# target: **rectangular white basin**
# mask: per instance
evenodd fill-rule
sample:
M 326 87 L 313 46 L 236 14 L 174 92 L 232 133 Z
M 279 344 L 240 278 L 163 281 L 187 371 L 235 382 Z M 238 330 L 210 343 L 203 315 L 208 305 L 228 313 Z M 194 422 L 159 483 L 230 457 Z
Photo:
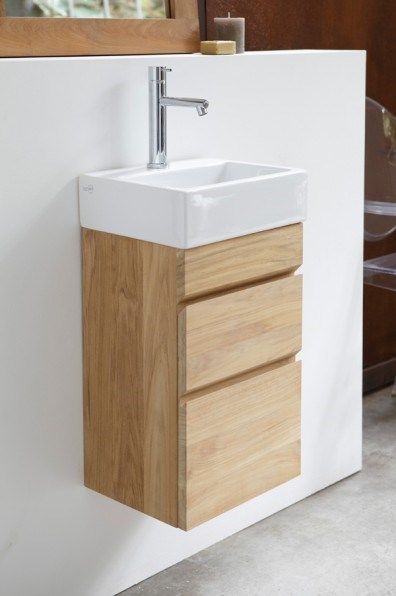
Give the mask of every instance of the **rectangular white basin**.
M 144 167 L 131 168 L 103 171 L 80 176 L 80 218 L 82 227 L 111 233 L 184 249 L 299 222 L 305 219 L 307 186 L 307 173 L 299 169 L 215 159 L 198 159 L 174 162 L 165 170 L 148 170 Z

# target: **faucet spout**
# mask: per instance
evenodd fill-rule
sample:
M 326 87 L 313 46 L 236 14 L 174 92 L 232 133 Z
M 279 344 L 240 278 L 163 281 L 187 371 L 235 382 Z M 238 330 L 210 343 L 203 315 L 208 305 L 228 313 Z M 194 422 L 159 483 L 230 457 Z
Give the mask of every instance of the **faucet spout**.
M 167 136 L 166 113 L 168 107 L 184 107 L 195 108 L 199 116 L 205 116 L 208 112 L 209 103 L 206 99 L 194 98 L 188 98 L 168 97 L 166 94 L 166 75 L 169 70 L 165 67 L 149 67 L 149 147 L 150 151 L 149 160 L 147 167 L 151 169 L 162 169 L 167 167 Z
M 206 99 L 190 98 L 164 97 L 159 99 L 160 105 L 168 107 L 172 106 L 177 107 L 183 107 L 196 108 L 199 116 L 207 115 L 208 111 L 209 103 Z

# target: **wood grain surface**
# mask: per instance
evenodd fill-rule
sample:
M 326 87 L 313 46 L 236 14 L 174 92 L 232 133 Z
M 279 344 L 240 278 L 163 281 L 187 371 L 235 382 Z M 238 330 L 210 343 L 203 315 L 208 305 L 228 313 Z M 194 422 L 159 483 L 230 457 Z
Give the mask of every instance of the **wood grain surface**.
M 300 365 L 294 362 L 294 355 L 301 347 L 301 276 L 286 275 L 260 283 L 185 302 L 178 303 L 181 250 L 92 230 L 83 230 L 84 430 L 85 486 L 167 523 L 187 529 L 299 474 L 300 458 L 299 410 Z M 288 263 L 290 258 L 276 257 L 259 249 L 256 260 L 263 258 L 265 271 L 269 262 Z M 295 238 L 301 240 L 300 227 L 289 230 Z M 240 247 L 250 247 L 252 239 L 246 237 Z M 230 247 L 227 242 L 224 252 L 228 260 Z M 267 232 L 269 241 L 275 237 Z
M 302 276 L 290 276 L 280 279 L 186 305 L 179 314 L 179 394 L 187 392 L 253 368 L 267 364 L 298 352 L 301 345 Z
M 300 474 L 300 393 L 301 365 L 296 361 L 199 397 L 182 401 L 180 406 L 179 425 L 179 526 L 187 530 L 280 484 Z
M 169 0 L 170 17 L 174 19 L 198 19 L 198 4 L 197 0 Z
M 84 426 L 85 484 L 90 488 L 170 524 L 177 525 L 177 326 L 176 299 L 176 251 L 171 248 L 91 230 L 83 230 L 83 312 L 84 334 Z
M 6 17 L 4 13 L 4 0 L 0 0 L 0 57 L 52 56 L 100 55 L 190 53 L 198 51 L 200 38 L 197 0 L 172 0 L 171 10 L 173 18 L 161 19 L 47 18 L 37 17 L 26 18 L 18 17 Z
M 296 224 L 198 247 L 181 252 L 181 259 L 179 264 L 178 287 L 180 300 L 189 299 L 198 295 L 236 286 L 257 281 L 264 278 L 295 270 L 302 262 L 302 224 Z

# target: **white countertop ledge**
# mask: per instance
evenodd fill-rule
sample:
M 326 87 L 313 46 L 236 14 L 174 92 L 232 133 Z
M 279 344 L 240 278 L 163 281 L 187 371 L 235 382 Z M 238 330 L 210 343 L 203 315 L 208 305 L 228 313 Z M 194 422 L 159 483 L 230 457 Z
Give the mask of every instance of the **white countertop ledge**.
M 281 50 L 259 51 L 249 51 L 242 54 L 226 55 L 204 55 L 199 52 L 191 54 L 160 54 L 138 55 L 93 56 L 39 57 L 0 58 L 0 61 L 15 62 L 71 62 L 76 61 L 80 62 L 87 61 L 91 62 L 100 61 L 114 61 L 118 62 L 125 61 L 144 61 L 157 63 L 159 59 L 166 61 L 170 59 L 189 60 L 203 59 L 209 61 L 230 60 L 241 61 L 257 57 L 272 57 L 275 55 L 288 57 L 293 56 L 316 55 L 321 56 L 339 54 L 351 54 L 366 55 L 366 50 L 332 50 L 310 49 L 301 49 L 297 50 Z

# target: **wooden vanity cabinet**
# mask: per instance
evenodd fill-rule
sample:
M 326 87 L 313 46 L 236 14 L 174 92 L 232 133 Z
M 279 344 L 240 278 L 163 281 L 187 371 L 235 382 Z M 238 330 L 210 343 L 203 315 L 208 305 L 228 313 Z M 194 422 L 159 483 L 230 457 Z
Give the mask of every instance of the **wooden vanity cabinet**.
M 302 262 L 302 224 L 281 228 L 191 249 L 183 250 L 87 229 L 82 232 L 83 259 L 84 393 L 84 453 L 86 486 L 174 526 L 189 529 L 300 474 L 300 385 L 301 367 L 294 357 L 301 347 L 301 276 L 294 273 Z

